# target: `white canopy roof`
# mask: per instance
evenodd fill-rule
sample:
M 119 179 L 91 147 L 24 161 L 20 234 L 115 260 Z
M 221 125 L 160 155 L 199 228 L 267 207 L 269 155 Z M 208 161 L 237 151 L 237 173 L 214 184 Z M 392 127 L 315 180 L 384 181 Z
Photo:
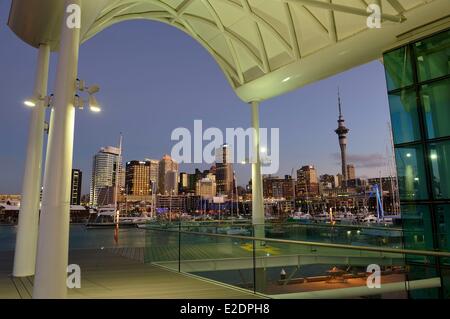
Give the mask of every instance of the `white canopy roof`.
M 116 23 L 136 19 L 149 19 L 169 24 L 187 33 L 204 46 L 213 56 L 242 100 L 247 101 L 267 99 L 381 57 L 383 51 L 411 38 L 423 35 L 449 26 L 450 0 L 94 0 L 82 0 L 83 11 L 82 32 L 83 41 L 87 41 L 103 30 Z M 62 0 L 13 0 L 9 25 L 18 36 L 31 45 L 36 47 L 43 42 L 51 43 L 53 50 L 57 50 L 60 26 L 64 10 Z M 369 29 L 366 22 L 368 14 L 366 10 L 369 3 L 380 3 L 383 10 L 383 23 L 381 29 Z

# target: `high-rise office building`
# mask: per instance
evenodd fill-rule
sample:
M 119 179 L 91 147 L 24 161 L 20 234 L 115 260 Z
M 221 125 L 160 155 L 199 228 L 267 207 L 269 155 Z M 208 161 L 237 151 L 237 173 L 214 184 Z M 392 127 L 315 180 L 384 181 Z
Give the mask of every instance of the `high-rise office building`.
M 126 172 L 125 187 L 127 195 L 138 196 L 146 196 L 151 195 L 152 185 L 151 186 L 150 167 L 150 161 L 130 161 L 126 163 Z
M 328 188 L 335 188 L 339 186 L 339 183 L 338 176 L 325 174 L 320 176 L 320 182 Z
M 355 166 L 352 164 L 348 164 L 347 167 L 347 180 L 355 180 L 356 178 L 356 173 Z
M 403 221 L 404 246 L 409 249 L 450 251 L 450 94 L 450 29 L 390 50 L 384 54 L 385 67 L 398 177 L 398 183 Z M 447 259 L 430 257 L 426 258 L 408 254 L 406 260 L 409 265 L 408 280 L 422 279 L 434 275 L 442 279 L 440 288 L 414 290 L 409 292 L 411 297 L 450 297 L 450 267 Z
M 193 174 L 189 174 L 188 182 L 189 184 L 189 191 L 195 193 L 197 181 L 201 180 L 203 178 L 203 174 L 199 169 L 195 169 L 195 173 Z
M 342 112 L 342 107 L 341 102 L 340 95 L 338 92 L 338 103 L 339 111 L 338 128 L 334 132 L 338 135 L 341 154 L 341 163 L 342 167 L 343 185 L 341 185 L 345 187 L 346 181 L 348 180 L 347 169 L 347 156 L 346 152 L 347 144 L 347 134 L 349 133 L 349 129 L 345 126 L 345 121 Z
M 217 191 L 216 187 L 216 182 L 213 176 L 208 177 L 210 178 L 204 178 L 198 181 L 197 180 L 196 189 L 196 195 L 205 198 L 211 198 L 215 196 L 216 196 Z
M 78 169 L 72 169 L 71 182 L 71 191 L 70 204 L 73 205 L 80 205 L 81 201 L 82 183 L 82 171 Z
M 338 173 L 336 176 L 336 183 L 335 187 L 343 187 L 344 183 L 344 178 L 342 174 Z
M 179 178 L 178 170 L 171 170 L 166 172 L 165 179 L 165 194 L 178 195 Z
M 149 172 L 150 180 L 156 187 L 155 193 L 156 192 L 157 192 L 159 180 L 159 160 L 149 159 L 148 160 L 147 158 L 143 161 L 148 162 L 149 168 Z
M 119 148 L 109 146 L 100 149 L 100 151 L 95 155 L 93 159 L 92 174 L 90 192 L 90 205 L 95 206 L 100 206 L 112 204 L 115 200 L 114 195 L 116 183 L 116 179 L 118 179 L 119 187 L 123 187 L 120 177 L 122 173 L 122 167 Z
M 178 178 L 179 164 L 172 159 L 169 155 L 166 155 L 160 160 L 159 165 L 158 188 L 158 192 L 163 195 L 167 194 L 168 195 L 174 195 L 178 194 Z
M 233 167 L 231 163 L 230 152 L 230 147 L 228 144 L 224 144 L 222 147 L 216 150 L 216 164 L 215 171 L 217 187 L 217 194 L 224 195 L 231 195 L 232 191 L 233 191 L 234 181 Z
M 304 166 L 297 171 L 297 192 L 299 196 L 314 196 L 319 195 L 319 183 L 317 173 L 315 167 L 311 165 L 307 165 L 309 166 Z
M 180 194 L 189 192 L 189 182 L 190 176 L 189 174 L 185 172 L 181 172 L 179 176 L 179 192 Z
M 283 199 L 292 200 L 294 196 L 294 181 L 291 176 L 287 175 L 283 178 L 270 176 L 263 176 L 263 194 L 264 198 Z

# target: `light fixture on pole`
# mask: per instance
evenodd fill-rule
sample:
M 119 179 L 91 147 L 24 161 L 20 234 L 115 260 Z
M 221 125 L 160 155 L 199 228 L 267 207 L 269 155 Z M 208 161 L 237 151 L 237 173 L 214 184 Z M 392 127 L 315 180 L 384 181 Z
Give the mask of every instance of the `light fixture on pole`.
M 76 86 L 78 91 L 81 92 L 86 92 L 88 95 L 88 104 L 89 108 L 92 112 L 97 113 L 101 112 L 101 107 L 96 98 L 94 95 L 100 91 L 100 87 L 98 85 L 86 86 L 85 81 L 83 80 L 77 79 Z M 79 109 L 83 109 L 85 104 L 85 101 L 77 94 L 75 97 L 75 106 L 79 108 Z
M 89 106 L 91 111 L 95 113 L 101 112 L 101 108 L 99 104 L 94 95 L 89 95 Z
M 36 102 L 34 98 L 28 98 L 30 99 L 26 99 L 24 102 L 24 105 L 30 107 L 34 107 L 36 106 Z
M 41 101 L 43 101 L 45 106 L 47 107 L 51 106 L 51 105 L 53 101 L 53 94 L 51 94 L 51 95 L 43 97 L 42 96 L 38 97 L 32 97 L 28 98 L 23 102 L 25 106 L 30 107 L 32 108 L 37 106 L 37 104 Z

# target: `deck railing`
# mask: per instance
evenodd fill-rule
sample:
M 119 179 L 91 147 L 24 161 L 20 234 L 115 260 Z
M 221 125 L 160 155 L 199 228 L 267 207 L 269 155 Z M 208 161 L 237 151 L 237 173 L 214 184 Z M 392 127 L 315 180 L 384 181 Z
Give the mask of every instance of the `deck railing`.
M 366 297 L 370 296 L 406 298 L 410 292 L 434 295 L 434 291 L 441 286 L 442 279 L 437 270 L 438 259 L 450 261 L 450 252 L 405 249 L 395 247 L 355 244 L 350 243 L 318 242 L 264 237 L 267 233 L 267 226 L 258 225 L 254 226 L 240 225 L 227 226 L 231 233 L 242 231 L 244 235 L 233 235 L 222 233 L 221 226 L 173 225 L 155 225 L 146 227 L 145 262 L 168 268 L 174 271 L 191 274 L 204 278 L 275 298 L 313 298 Z M 253 234 L 265 234 L 259 238 Z

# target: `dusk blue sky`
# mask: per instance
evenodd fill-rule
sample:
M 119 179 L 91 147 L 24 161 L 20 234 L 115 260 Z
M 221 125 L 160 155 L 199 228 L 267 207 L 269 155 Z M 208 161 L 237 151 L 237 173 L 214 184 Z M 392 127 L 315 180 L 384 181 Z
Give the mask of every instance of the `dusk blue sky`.
M 88 193 L 93 155 L 103 146 L 118 144 L 119 132 L 124 133 L 124 160 L 151 158 L 160 159 L 175 144 L 170 140 L 172 130 L 178 127 L 193 128 L 194 120 L 202 119 L 204 127 L 248 127 L 250 122 L 250 107 L 237 97 L 212 57 L 194 40 L 177 29 L 157 22 L 133 21 L 113 26 L 83 45 L 80 52 L 79 77 L 91 84 L 98 83 L 102 90 L 97 96 L 103 107 L 102 113 L 94 114 L 87 111 L 77 111 L 73 166 L 84 172 L 83 191 Z M 314 164 L 319 174 L 336 174 L 340 171 L 338 138 L 333 130 L 337 127 L 337 87 L 340 87 L 346 124 L 351 129 L 348 140 L 349 163 L 356 163 L 358 177 L 378 176 L 380 171 L 386 174 L 386 154 L 390 144 L 388 129 L 389 116 L 383 66 L 378 60 L 265 102 L 261 105 L 261 127 L 280 127 L 280 176 L 290 173 L 292 168 L 298 168 L 303 165 Z M 32 93 L 37 51 L 17 38 L 6 25 L 10 1 L 0 1 L 0 193 L 20 193 L 24 166 L 30 111 L 21 102 Z M 238 184 L 245 185 L 250 178 L 250 166 L 237 165 Z M 53 92 L 55 68 L 57 55 L 53 54 L 49 90 Z M 192 172 L 196 165 L 182 165 L 181 171 Z

